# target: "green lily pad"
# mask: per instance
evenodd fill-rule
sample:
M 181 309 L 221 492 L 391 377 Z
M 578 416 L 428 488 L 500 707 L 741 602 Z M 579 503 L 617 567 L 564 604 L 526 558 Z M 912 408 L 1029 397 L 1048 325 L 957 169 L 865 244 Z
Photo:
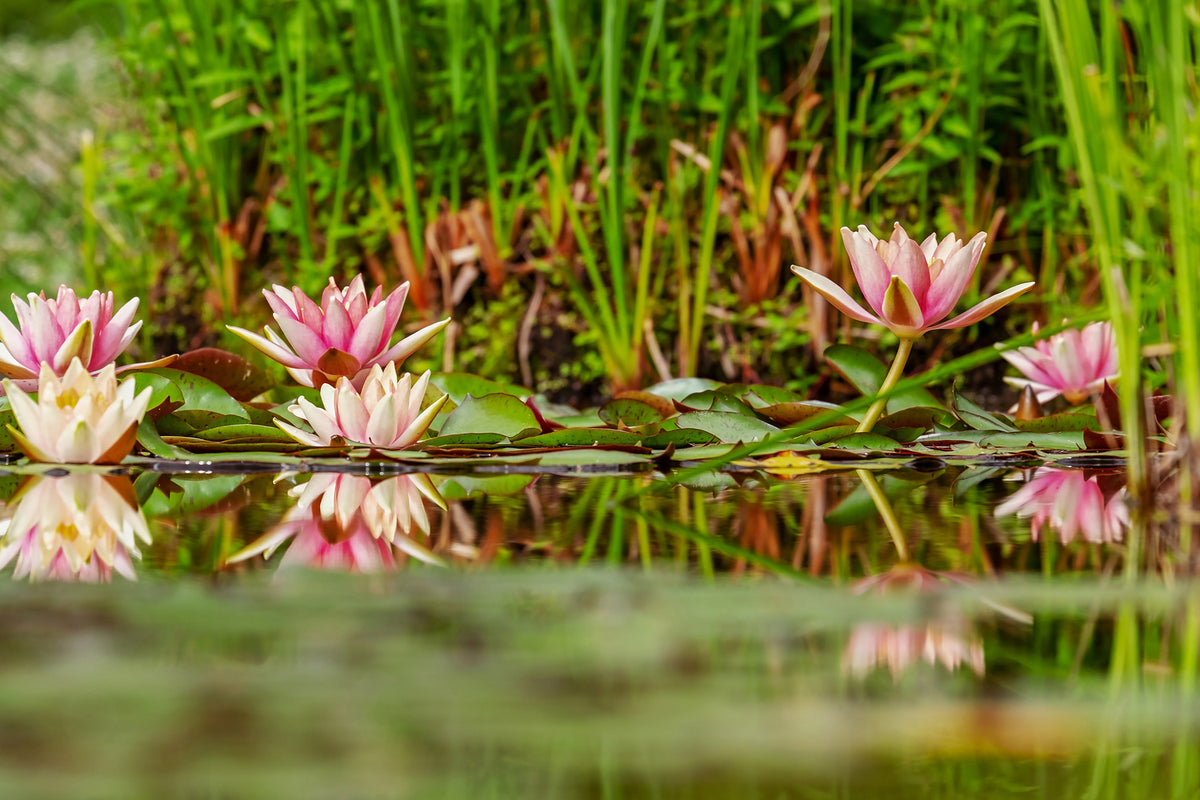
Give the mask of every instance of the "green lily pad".
M 723 384 L 717 381 L 701 378 L 679 378 L 658 383 L 646 389 L 650 393 L 671 400 L 682 400 L 689 395 L 699 392 L 719 389 Z
M 527 389 L 509 384 L 505 384 L 468 373 L 448 372 L 450 373 L 434 373 L 431 377 L 430 383 L 451 398 L 456 405 L 461 404 L 469 395 L 478 398 L 493 394 L 501 394 L 522 398 L 531 394 Z
M 730 412 L 714 411 L 697 411 L 681 414 L 678 420 L 679 427 L 700 430 L 714 434 L 721 442 L 749 442 L 760 441 L 773 433 L 777 433 L 780 429 L 755 417 Z
M 1051 415 L 1031 420 L 1014 420 L 1013 423 L 1018 430 L 1025 432 L 1037 432 L 1041 433 L 1054 432 L 1082 431 L 1086 429 L 1095 429 L 1097 425 L 1097 419 L 1094 413 L 1069 412 Z
M 664 413 L 659 409 L 644 401 L 627 397 L 612 400 L 602 406 L 598 412 L 601 420 L 610 425 L 632 428 L 660 422 L 668 413 Z
M 147 386 L 152 390 L 148 406 L 147 416 L 155 418 L 167 414 L 183 405 L 184 401 L 183 393 L 179 386 L 166 376 L 149 371 L 135 371 L 127 378 L 134 381 L 136 393 L 140 394 Z
M 277 441 L 293 443 L 293 439 L 281 429 L 273 425 L 258 425 L 249 423 L 239 424 L 223 425 L 198 431 L 194 434 L 195 438 L 216 442 L 252 438 L 264 441 Z
M 514 440 L 514 444 L 524 447 L 584 447 L 596 445 L 620 445 L 639 446 L 646 437 L 638 433 L 607 428 L 571 428 L 535 435 Z
M 540 427 L 534 413 L 521 401 L 511 394 L 493 393 L 478 397 L 469 394 L 448 417 L 439 432 L 439 436 L 469 433 L 496 433 L 510 438 L 515 438 L 530 431 L 539 432 Z
M 669 446 L 684 447 L 696 445 L 706 445 L 719 441 L 715 434 L 703 430 L 688 428 L 678 428 L 670 430 L 662 431 L 654 435 L 645 437 L 641 442 L 643 446 L 655 449 L 664 449 Z
M 495 445 L 504 441 L 507 437 L 497 433 L 463 433 L 433 437 L 422 441 L 420 445 L 423 449 L 433 447 L 478 447 L 483 448 Z
M 1010 432 L 1017 431 L 1018 428 L 1001 415 L 990 413 L 961 395 L 956 395 L 954 399 L 953 410 L 956 416 L 965 424 L 974 430 L 985 431 L 1001 431 Z
M 232 416 L 247 422 L 249 417 L 242 405 L 219 386 L 206 378 L 171 368 L 155 368 L 138 374 L 152 374 L 165 377 L 178 387 L 182 398 L 183 406 L 173 412 L 183 421 L 196 428 L 206 427 L 219 417 Z

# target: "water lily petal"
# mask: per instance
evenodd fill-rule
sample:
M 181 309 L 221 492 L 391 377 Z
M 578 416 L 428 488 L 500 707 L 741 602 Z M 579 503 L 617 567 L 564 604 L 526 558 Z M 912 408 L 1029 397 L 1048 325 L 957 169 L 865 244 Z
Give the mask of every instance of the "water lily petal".
M 864 322 L 883 325 L 883 321 L 860 306 L 845 290 L 829 279 L 811 270 L 793 265 L 790 269 L 834 306 L 851 318 Z
M 924 325 L 924 319 L 920 305 L 912 291 L 899 276 L 893 276 L 884 297 L 883 308 L 883 317 L 887 326 L 900 337 L 909 337 L 919 335 Z
M 841 235 L 849 257 L 856 280 L 868 305 L 878 314 L 882 315 L 883 298 L 892 274 L 875 247 L 874 237 L 861 226 L 858 232 L 853 232 L 844 226 L 841 230 Z M 812 284 L 814 289 L 821 291 L 816 285 Z
M 1027 282 L 1013 287 L 989 298 L 950 320 L 930 327 L 930 330 L 952 329 L 966 326 L 986 317 L 1033 287 L 1036 282 Z

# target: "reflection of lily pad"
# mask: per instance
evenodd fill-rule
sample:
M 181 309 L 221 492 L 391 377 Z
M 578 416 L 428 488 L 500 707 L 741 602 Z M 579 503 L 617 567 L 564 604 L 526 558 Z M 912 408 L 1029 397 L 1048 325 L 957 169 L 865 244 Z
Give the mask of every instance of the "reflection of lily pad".
M 541 430 L 534 413 L 520 400 L 509 394 L 492 393 L 479 397 L 468 395 L 448 417 L 439 432 L 440 436 L 470 433 L 494 433 L 512 438 L 528 431 L 536 432 Z
M 528 474 L 486 474 L 484 475 L 457 475 L 448 477 L 438 485 L 439 494 L 447 501 L 460 500 L 479 495 L 490 496 L 501 496 L 514 495 L 520 492 L 532 482 L 535 476 Z

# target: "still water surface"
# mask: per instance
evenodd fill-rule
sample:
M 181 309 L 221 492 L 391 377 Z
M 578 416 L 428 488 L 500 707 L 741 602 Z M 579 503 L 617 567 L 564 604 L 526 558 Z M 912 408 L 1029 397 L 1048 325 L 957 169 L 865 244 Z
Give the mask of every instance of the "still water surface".
M 1196 680 L 1200 648 L 1200 590 L 1172 573 L 1170 539 L 1141 542 L 1145 565 L 1127 571 L 1129 516 L 1119 471 L 963 468 L 916 462 L 907 469 L 782 477 L 761 471 L 701 476 L 685 486 L 664 475 L 463 474 L 437 475 L 133 473 L 0 476 L 1 731 L 0 778 L 21 795 L 291 797 L 1195 797 L 1200 791 Z

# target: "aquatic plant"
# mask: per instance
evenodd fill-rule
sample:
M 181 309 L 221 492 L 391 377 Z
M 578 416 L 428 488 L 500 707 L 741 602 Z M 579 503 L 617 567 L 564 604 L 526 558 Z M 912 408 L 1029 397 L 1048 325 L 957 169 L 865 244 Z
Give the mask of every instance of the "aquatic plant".
M 288 493 L 298 501 L 277 526 L 230 558 L 228 563 L 236 563 L 261 555 L 268 559 L 285 542 L 292 541 L 279 567 L 304 566 L 347 571 L 370 572 L 394 567 L 393 547 L 428 563 L 442 563 L 417 540 L 428 536 L 430 527 L 426 501 L 445 509 L 445 504 L 428 475 L 419 474 L 398 476 L 376 483 L 363 476 L 344 474 L 316 474 L 308 481 L 293 488 Z
M 861 224 L 856 232 L 843 226 L 841 233 L 859 287 L 874 313 L 863 308 L 840 286 L 819 273 L 794 265 L 792 271 L 841 311 L 856 320 L 886 326 L 901 339 L 897 353 L 879 392 L 885 394 L 900 380 L 914 340 L 927 331 L 964 327 L 988 316 L 1034 286 L 1034 282 L 1021 283 L 989 298 L 949 320 L 941 322 L 958 301 L 974 274 L 985 244 L 986 233 L 980 232 L 965 244 L 950 233 L 939 242 L 935 233 L 931 234 L 918 246 L 899 222 L 895 222 L 891 239 L 883 243 Z M 861 432 L 870 430 L 886 406 L 882 399 L 871 406 L 857 429 Z
M 1037 342 L 1033 347 L 1023 347 L 1000 353 L 1026 377 L 1022 378 L 1007 377 L 1004 381 L 1019 387 L 1029 386 L 1033 389 L 1039 402 L 1045 402 L 1061 394 L 1071 404 L 1080 404 L 1102 390 L 1106 382 L 1115 382 L 1120 371 L 1116 338 L 1111 322 L 1105 321 L 1087 324 L 1083 329 L 1066 330 Z M 1033 333 L 1037 333 L 1038 325 L 1034 322 Z
M 388 449 L 401 449 L 415 443 L 425 432 L 447 398 L 443 395 L 421 412 L 421 407 L 431 374 L 427 371 L 414 381 L 410 372 L 397 379 L 395 364 L 382 368 L 377 364 L 372 367 L 360 394 L 347 377 L 339 378 L 336 388 L 326 382 L 320 389 L 323 408 L 302 397 L 289 410 L 306 420 L 315 430 L 310 434 L 282 420 L 276 420 L 276 424 L 299 442 L 313 446 L 329 446 L 336 439 Z
M 1119 478 L 1106 492 L 1097 476 L 1088 476 L 1082 471 L 1044 467 L 1037 470 L 1028 482 L 996 508 L 996 516 L 1016 515 L 1019 519 L 1030 519 L 1032 536 L 1036 542 L 1045 526 L 1057 532 L 1061 543 L 1067 544 L 1081 537 L 1086 541 L 1096 543 L 1121 542 L 1130 521 L 1125 488 Z
M 42 365 L 47 363 L 56 375 L 64 375 L 73 359 L 77 359 L 92 373 L 112 363 L 130 343 L 142 325 L 142 321 L 132 322 L 140 300 L 134 298 L 115 311 L 113 293 L 96 291 L 81 301 L 71 288 L 61 284 L 55 298 L 49 300 L 43 292 L 39 294 L 30 293 L 24 301 L 13 293 L 12 300 L 17 321 L 16 325 L 5 315 L 0 313 L 0 375 L 14 379 L 37 380 Z
M 149 544 L 151 539 L 146 520 L 128 477 L 88 473 L 58 477 L 32 476 L 14 498 L 6 532 L 0 542 L 0 569 L 15 560 L 13 579 L 99 582 L 110 580 L 114 571 L 131 580 L 136 579 L 132 561 L 141 558 L 138 541 Z
M 449 318 L 424 327 L 389 347 L 409 290 L 409 282 L 402 283 L 384 298 L 382 287 L 377 287 L 368 298 L 361 275 L 356 275 L 346 287 L 340 288 L 331 276 L 318 305 L 297 286 L 289 290 L 279 285 L 263 292 L 283 335 L 268 326 L 264 337 L 235 326 L 227 326 L 230 330 L 279 363 L 302 385 L 317 388 L 347 377 L 355 388 L 361 388 L 373 366 L 399 364 L 450 323 Z
M 93 377 L 78 358 L 73 358 L 63 377 L 56 375 L 50 364 L 43 362 L 39 376 L 37 400 L 33 400 L 11 381 L 3 381 L 20 431 L 8 426 L 19 447 L 32 459 L 39 462 L 110 464 L 119 463 L 133 448 L 139 423 L 146 412 L 152 391 L 148 387 L 135 395 L 136 387 L 132 380 L 117 381 L 114 367 L 110 364 Z

